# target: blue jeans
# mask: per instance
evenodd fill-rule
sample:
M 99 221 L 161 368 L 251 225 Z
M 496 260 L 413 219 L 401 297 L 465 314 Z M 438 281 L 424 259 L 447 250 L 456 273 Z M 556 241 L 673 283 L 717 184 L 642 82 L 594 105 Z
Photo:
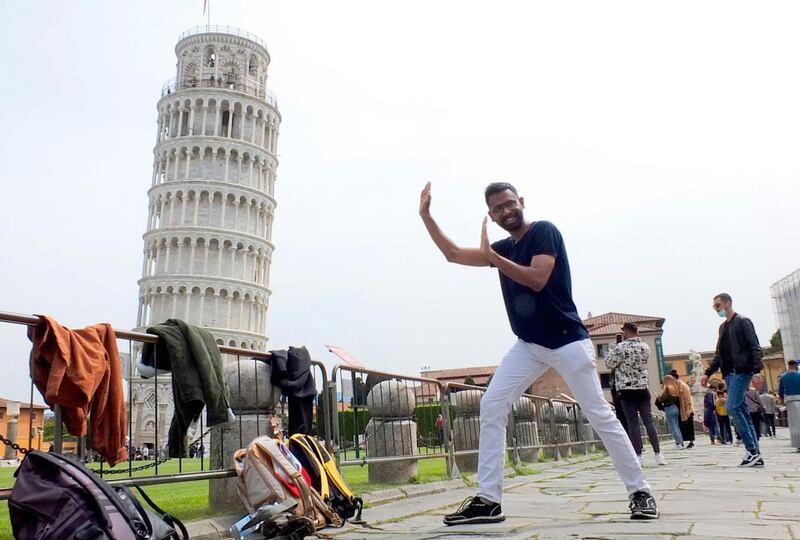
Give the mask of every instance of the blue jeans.
M 704 410 L 703 420 L 708 430 L 708 434 L 713 444 L 714 440 L 720 439 L 721 440 L 719 427 L 716 415 L 714 410 Z
M 745 374 L 733 373 L 726 376 L 726 383 L 728 395 L 727 402 L 727 411 L 740 435 L 744 444 L 746 449 L 752 453 L 758 451 L 758 441 L 755 429 L 745 401 L 745 394 L 749 387 L 752 376 L 751 374 Z
M 665 408 L 666 419 L 675 442 L 679 446 L 683 444 L 683 440 L 680 429 L 680 411 L 678 405 L 670 405 Z

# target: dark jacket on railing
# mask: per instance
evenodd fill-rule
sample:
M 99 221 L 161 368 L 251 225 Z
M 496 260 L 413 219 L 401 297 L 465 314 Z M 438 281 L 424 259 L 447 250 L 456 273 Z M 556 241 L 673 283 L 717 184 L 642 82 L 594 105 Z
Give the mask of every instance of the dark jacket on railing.
M 762 369 L 762 351 L 753 325 L 750 320 L 735 313 L 731 320 L 720 325 L 719 336 L 714 357 L 705 373 L 708 377 L 720 369 L 724 378 L 731 373 L 745 374 L 752 374 L 759 373 Z
M 175 410 L 168 436 L 169 457 L 187 457 L 186 434 L 190 425 L 198 420 L 204 408 L 207 407 L 207 423 L 209 427 L 233 420 L 233 414 L 229 406 L 228 391 L 222 372 L 221 355 L 213 336 L 205 329 L 190 325 L 179 319 L 169 319 L 163 323 L 147 328 L 147 333 L 157 335 L 160 339 L 156 344 L 145 343 L 142 353 L 142 364 L 172 372 L 172 385 Z
M 272 384 L 281 388 L 283 395 L 288 397 L 289 408 L 288 429 L 290 435 L 297 433 L 310 434 L 313 422 L 313 401 L 316 396 L 316 387 L 310 367 L 310 355 L 307 349 L 303 347 L 289 347 L 288 351 L 284 350 L 271 351 L 271 380 Z

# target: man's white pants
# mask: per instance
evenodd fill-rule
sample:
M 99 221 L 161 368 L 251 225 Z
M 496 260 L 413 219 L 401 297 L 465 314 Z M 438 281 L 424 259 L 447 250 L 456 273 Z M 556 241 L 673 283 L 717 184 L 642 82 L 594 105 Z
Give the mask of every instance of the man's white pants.
M 592 427 L 599 436 L 612 460 L 614 466 L 630 495 L 637 491 L 651 492 L 650 487 L 644 478 L 640 464 L 628 437 L 604 396 L 597 372 L 591 340 L 586 339 L 554 350 L 534 344 L 518 340 L 503 359 L 481 401 L 480 412 L 480 437 L 478 471 L 478 496 L 497 503 L 501 503 L 504 465 L 505 430 L 512 405 L 538 377 L 551 367 L 557 371 L 569 386 Z

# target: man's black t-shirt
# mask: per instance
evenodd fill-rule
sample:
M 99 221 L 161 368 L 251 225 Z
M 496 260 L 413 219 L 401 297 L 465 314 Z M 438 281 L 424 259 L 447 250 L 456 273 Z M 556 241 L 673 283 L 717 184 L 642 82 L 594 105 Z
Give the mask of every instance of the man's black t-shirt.
M 570 268 L 563 239 L 558 229 L 549 221 L 538 221 L 531 224 L 527 232 L 519 241 L 515 241 L 510 237 L 492 244 L 492 248 L 500 255 L 520 265 L 529 266 L 534 255 L 546 254 L 555 257 L 555 264 L 551 275 L 545 287 L 538 293 L 532 289 L 514 281 L 499 271 L 501 286 L 508 316 L 513 332 L 522 340 L 549 348 L 555 349 L 576 341 L 588 338 L 588 333 L 579 316 L 572 297 Z

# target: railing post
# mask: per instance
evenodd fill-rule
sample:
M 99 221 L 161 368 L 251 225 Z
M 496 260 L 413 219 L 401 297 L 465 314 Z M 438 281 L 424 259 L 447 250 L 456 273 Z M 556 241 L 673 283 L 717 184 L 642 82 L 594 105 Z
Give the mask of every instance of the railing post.
M 515 416 L 512 405 L 512 408 L 508 415 L 507 432 L 511 435 L 507 435 L 506 440 L 511 443 L 511 449 L 512 453 L 511 458 L 515 466 L 518 467 L 521 465 L 521 461 L 519 452 L 519 448 L 517 440 Z
M 63 454 L 63 435 L 62 412 L 60 405 L 55 405 L 54 410 L 54 440 L 53 444 L 55 453 L 59 454 Z
M 561 459 L 559 443 L 559 435 L 556 423 L 555 414 L 555 410 L 554 403 L 552 399 L 548 399 L 548 403 L 550 408 L 550 420 L 551 436 L 553 441 L 554 447 L 554 458 L 558 461 L 562 460 Z
M 447 456 L 446 460 L 447 464 L 447 474 L 450 479 L 456 479 L 460 477 L 460 472 L 457 465 L 454 454 L 453 433 L 453 425 L 451 417 L 450 404 L 450 395 L 445 386 L 440 385 L 441 407 L 443 417 L 445 420 L 444 439 L 445 449 Z
M 331 400 L 332 404 L 331 409 L 332 434 L 333 438 L 332 444 L 336 466 L 340 473 L 342 472 L 341 461 L 341 444 L 339 418 L 339 403 L 337 399 L 337 378 L 339 374 L 339 366 L 334 366 L 331 372 L 330 390 L 331 394 Z M 355 403 L 355 395 L 354 400 Z

